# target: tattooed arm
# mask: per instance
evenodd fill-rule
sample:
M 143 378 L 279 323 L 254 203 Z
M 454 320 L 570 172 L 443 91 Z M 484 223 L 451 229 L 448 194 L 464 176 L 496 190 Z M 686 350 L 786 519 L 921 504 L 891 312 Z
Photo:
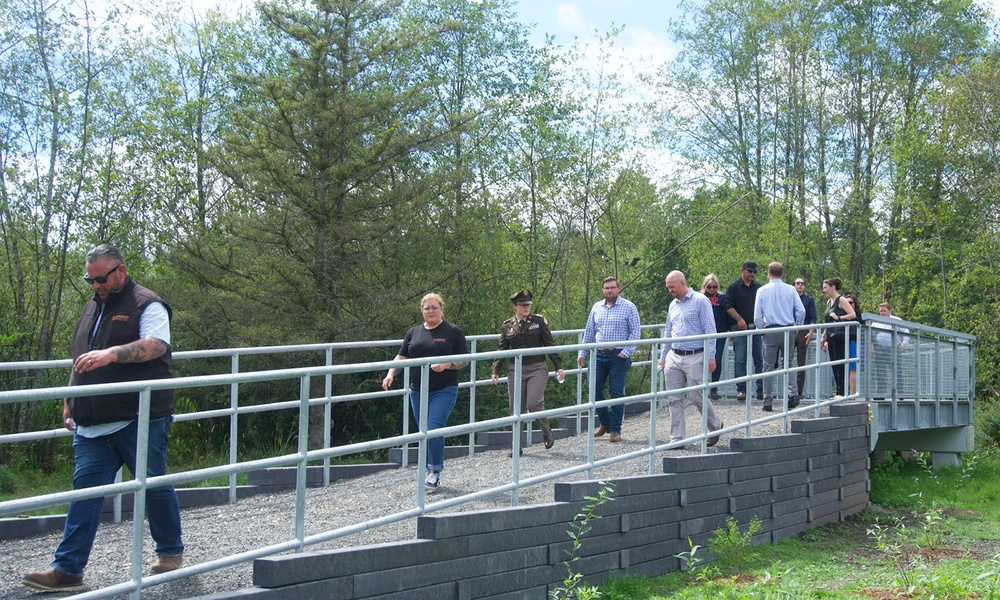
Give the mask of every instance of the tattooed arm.
M 83 373 L 115 363 L 139 363 L 153 360 L 165 354 L 169 348 L 168 344 L 159 338 L 144 338 L 130 343 L 112 347 L 107 349 L 90 351 L 79 356 L 74 363 L 74 372 Z

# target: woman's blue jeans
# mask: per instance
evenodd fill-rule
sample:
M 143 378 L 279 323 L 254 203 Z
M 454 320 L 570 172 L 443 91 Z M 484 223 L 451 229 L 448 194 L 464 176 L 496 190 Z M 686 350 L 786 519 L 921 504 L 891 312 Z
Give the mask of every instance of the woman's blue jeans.
M 135 474 L 138 421 L 133 421 L 123 429 L 105 436 L 89 438 L 74 434 L 75 467 L 73 485 L 76 490 L 114 483 L 116 473 L 123 465 Z M 69 575 L 81 577 L 88 562 L 103 509 L 104 497 L 71 502 L 68 509 L 62 542 L 58 546 L 52 566 Z M 156 544 L 156 553 L 165 557 L 183 554 L 179 506 L 176 493 L 171 485 L 146 490 L 146 513 L 151 535 Z M 147 468 L 147 477 L 166 475 L 166 464 L 168 435 L 172 416 L 150 421 Z
M 458 386 L 454 385 L 428 392 L 428 404 L 427 425 L 428 431 L 447 426 L 448 420 L 457 400 Z M 445 437 L 435 437 L 427 440 L 427 471 L 442 471 L 444 463 Z M 410 389 L 410 403 L 414 417 L 419 427 L 420 419 L 420 390 Z

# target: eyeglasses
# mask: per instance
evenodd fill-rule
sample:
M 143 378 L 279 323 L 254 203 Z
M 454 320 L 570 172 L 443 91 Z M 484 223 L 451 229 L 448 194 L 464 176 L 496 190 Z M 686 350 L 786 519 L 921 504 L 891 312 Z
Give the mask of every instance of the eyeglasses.
M 719 286 L 717 285 L 709 285 L 705 286 L 705 289 L 719 289 Z
M 799 285 L 805 285 L 805 282 L 803 281 L 798 281 L 794 282 L 794 285 L 798 286 Z
M 84 281 L 89 285 L 91 285 L 95 282 L 102 285 L 107 282 L 107 278 L 119 268 L 122 264 L 118 264 L 104 275 L 95 277 L 83 276 Z

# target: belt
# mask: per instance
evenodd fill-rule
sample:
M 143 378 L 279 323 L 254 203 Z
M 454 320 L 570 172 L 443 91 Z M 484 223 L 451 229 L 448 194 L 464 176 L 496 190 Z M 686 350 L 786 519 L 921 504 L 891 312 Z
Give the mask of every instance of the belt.
M 703 347 L 695 350 L 684 350 L 672 349 L 671 351 L 678 355 L 682 356 L 686 356 L 693 355 L 704 351 Z
M 619 348 L 607 348 L 603 349 L 600 349 L 599 352 L 603 354 L 617 354 L 621 353 L 621 349 Z
M 766 329 L 770 328 L 789 327 L 794 326 L 790 324 L 788 325 L 768 325 L 764 328 Z

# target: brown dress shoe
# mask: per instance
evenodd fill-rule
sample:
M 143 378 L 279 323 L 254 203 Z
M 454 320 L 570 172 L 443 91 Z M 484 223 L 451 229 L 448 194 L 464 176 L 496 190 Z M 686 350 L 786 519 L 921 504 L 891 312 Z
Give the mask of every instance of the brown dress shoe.
M 183 562 L 183 555 L 169 556 L 158 555 L 156 559 L 150 567 L 150 571 L 155 574 L 167 573 L 179 569 Z
M 608 427 L 604 425 L 600 425 L 595 431 L 594 433 L 594 437 L 601 437 L 607 433 L 608 433 L 609 429 Z
M 707 447 L 712 447 L 716 445 L 720 440 L 721 435 L 718 435 L 707 438 L 706 443 Z M 724 423 L 720 423 L 720 429 L 724 428 Z
M 45 591 L 52 592 L 65 592 L 80 591 L 84 589 L 83 580 L 83 575 L 75 576 L 69 575 L 55 568 L 50 568 L 42 571 L 30 572 L 24 575 L 22 579 L 22 584 L 26 586 Z
M 620 433 L 616 432 L 612 432 L 610 435 L 609 442 L 614 443 L 619 442 L 622 440 L 621 435 Z

